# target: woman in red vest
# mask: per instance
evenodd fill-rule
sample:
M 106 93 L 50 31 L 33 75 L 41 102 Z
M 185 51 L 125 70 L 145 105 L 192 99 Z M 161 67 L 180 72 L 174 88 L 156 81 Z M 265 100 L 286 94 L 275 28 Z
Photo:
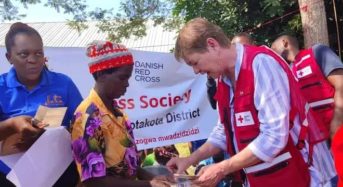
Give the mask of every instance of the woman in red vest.
M 268 48 L 263 46 L 244 46 L 238 43 L 230 45 L 230 41 L 220 27 L 202 18 L 191 19 L 180 31 L 175 46 L 175 56 L 178 60 L 183 59 L 187 65 L 191 66 L 196 74 L 205 74 L 213 78 L 219 78 L 217 94 L 218 106 L 220 121 L 214 129 L 206 143 L 186 158 L 173 158 L 166 164 L 170 169 L 180 174 L 188 167 L 223 150 L 230 154 L 230 158 L 218 163 L 203 167 L 199 172 L 199 177 L 193 182 L 201 186 L 214 186 L 228 174 L 233 174 L 236 183 L 243 182 L 251 187 L 262 187 L 282 186 L 303 187 L 323 185 L 335 175 L 332 157 L 326 144 L 315 145 L 313 153 L 314 161 L 309 169 L 308 151 L 307 147 L 294 147 L 301 140 L 299 130 L 308 124 L 305 118 L 305 102 L 299 97 L 300 93 L 288 64 L 278 55 Z M 322 165 L 328 166 L 322 170 Z

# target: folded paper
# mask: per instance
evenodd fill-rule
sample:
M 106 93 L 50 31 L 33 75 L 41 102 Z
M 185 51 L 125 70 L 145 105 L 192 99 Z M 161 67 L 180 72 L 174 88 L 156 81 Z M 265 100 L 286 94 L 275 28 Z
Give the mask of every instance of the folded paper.
M 20 187 L 43 187 L 52 186 L 64 172 L 73 160 L 72 155 L 70 143 L 71 141 L 70 133 L 63 127 L 59 127 L 57 128 L 50 128 L 46 130 L 38 140 L 22 155 L 18 154 L 9 155 L 5 156 L 0 156 L 0 159 L 7 165 L 11 167 L 11 172 L 7 175 L 7 179 L 11 181 L 15 186 Z

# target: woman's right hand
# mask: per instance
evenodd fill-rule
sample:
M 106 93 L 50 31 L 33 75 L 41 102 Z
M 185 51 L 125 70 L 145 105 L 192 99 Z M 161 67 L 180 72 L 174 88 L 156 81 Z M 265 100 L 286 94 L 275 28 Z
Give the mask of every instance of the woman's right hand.
M 170 159 L 166 165 L 169 170 L 173 173 L 176 173 L 181 174 L 185 172 L 188 167 L 192 165 L 192 163 L 190 161 L 189 157 L 180 158 L 178 157 L 174 157 Z

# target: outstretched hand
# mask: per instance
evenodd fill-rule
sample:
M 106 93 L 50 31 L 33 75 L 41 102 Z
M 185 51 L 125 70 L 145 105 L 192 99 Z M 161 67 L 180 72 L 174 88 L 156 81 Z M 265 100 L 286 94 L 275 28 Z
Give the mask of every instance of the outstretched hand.
M 166 165 L 169 170 L 173 173 L 177 173 L 180 174 L 184 173 L 189 166 L 191 166 L 192 163 L 190 162 L 189 157 L 182 158 L 174 157 L 168 161 Z
M 215 186 L 225 177 L 224 170 L 219 164 L 213 164 L 206 166 L 202 167 L 198 174 L 199 177 L 193 183 L 199 186 L 213 187 Z

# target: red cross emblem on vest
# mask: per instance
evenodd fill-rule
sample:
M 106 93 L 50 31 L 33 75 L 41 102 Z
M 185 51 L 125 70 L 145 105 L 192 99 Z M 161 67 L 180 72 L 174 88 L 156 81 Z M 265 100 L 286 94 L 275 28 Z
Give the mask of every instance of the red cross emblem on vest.
M 302 76 L 303 74 L 302 70 L 301 72 L 300 70 L 299 75 Z
M 254 120 L 251 112 L 250 111 L 246 111 L 244 112 L 240 112 L 235 114 L 235 119 L 237 127 L 238 126 L 243 126 L 252 125 L 254 124 Z
M 240 115 L 238 119 L 240 123 L 242 123 L 244 119 L 243 119 L 241 115 Z

